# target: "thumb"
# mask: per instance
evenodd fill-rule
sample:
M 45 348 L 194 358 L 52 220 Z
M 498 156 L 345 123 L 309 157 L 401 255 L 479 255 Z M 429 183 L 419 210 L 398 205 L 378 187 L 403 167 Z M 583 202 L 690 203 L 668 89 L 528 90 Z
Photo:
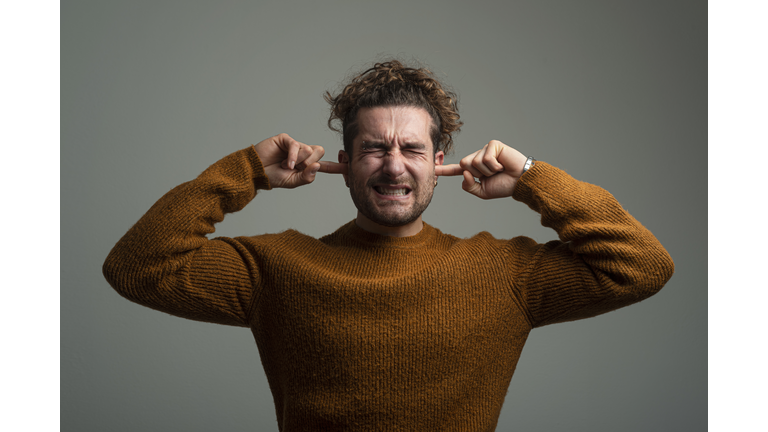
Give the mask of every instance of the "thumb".
M 464 171 L 463 174 L 464 179 L 462 183 L 462 189 L 478 197 L 483 198 L 484 196 L 481 184 L 475 181 L 473 175 L 468 171 Z
M 320 167 L 320 163 L 315 162 L 311 164 L 305 168 L 301 175 L 302 184 L 307 184 L 313 182 Z

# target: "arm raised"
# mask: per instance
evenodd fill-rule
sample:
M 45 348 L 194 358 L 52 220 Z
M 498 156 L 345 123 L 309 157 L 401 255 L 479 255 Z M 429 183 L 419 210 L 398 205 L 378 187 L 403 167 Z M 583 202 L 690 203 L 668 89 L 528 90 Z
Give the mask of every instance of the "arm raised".
M 511 197 L 526 204 L 541 215 L 541 225 L 555 229 L 560 240 L 534 246 L 530 261 L 510 263 L 511 267 L 526 268 L 515 278 L 515 286 L 534 326 L 590 317 L 634 303 L 652 295 L 663 287 L 674 271 L 674 263 L 666 251 L 652 234 L 620 206 L 612 195 L 600 187 L 576 180 L 564 172 L 544 162 L 539 162 L 522 176 L 527 158 L 520 152 L 498 141 L 491 141 L 481 149 L 463 158 L 459 164 L 436 167 L 436 175 L 464 175 L 462 189 L 484 199 Z
M 260 189 L 271 189 L 259 157 L 252 146 L 229 155 L 215 163 L 194 179 L 175 187 L 156 202 L 115 245 L 104 262 L 103 274 L 112 287 L 125 298 L 148 307 L 188 319 L 247 327 L 250 307 L 256 292 L 260 289 L 261 273 L 258 259 L 236 239 L 222 238 L 210 240 L 205 236 L 215 231 L 214 225 L 223 220 L 226 214 L 239 211 L 249 203 Z

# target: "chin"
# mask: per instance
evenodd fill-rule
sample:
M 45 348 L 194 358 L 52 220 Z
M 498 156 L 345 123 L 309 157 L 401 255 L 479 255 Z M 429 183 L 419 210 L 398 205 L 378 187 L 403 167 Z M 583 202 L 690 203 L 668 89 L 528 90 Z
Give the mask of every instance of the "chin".
M 407 225 L 417 220 L 420 215 L 416 215 L 415 217 L 377 217 L 373 218 L 367 215 L 366 215 L 369 219 L 378 224 L 383 226 L 390 227 L 399 227 Z
M 406 209 L 401 205 L 389 205 L 382 209 L 376 208 L 372 205 L 365 205 L 356 207 L 370 220 L 380 225 L 388 227 L 399 227 L 407 225 L 417 220 L 423 212 L 423 209 L 417 208 L 410 204 Z
M 432 197 L 432 193 L 425 194 L 420 192 L 415 188 L 408 190 L 407 196 L 407 200 L 394 200 L 382 199 L 379 195 L 372 187 L 362 186 L 358 186 L 354 184 L 350 189 L 350 194 L 357 209 L 361 213 L 372 222 L 384 227 L 395 228 L 405 226 L 417 220 L 430 203 Z

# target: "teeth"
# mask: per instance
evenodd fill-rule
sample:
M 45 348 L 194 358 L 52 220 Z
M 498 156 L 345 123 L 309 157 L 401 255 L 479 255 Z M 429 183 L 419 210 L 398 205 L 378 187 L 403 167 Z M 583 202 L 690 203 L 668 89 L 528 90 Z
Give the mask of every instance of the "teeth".
M 393 189 L 377 188 L 377 189 L 381 194 L 386 195 L 398 196 L 399 195 L 406 195 L 408 190 L 404 188 L 400 189 Z

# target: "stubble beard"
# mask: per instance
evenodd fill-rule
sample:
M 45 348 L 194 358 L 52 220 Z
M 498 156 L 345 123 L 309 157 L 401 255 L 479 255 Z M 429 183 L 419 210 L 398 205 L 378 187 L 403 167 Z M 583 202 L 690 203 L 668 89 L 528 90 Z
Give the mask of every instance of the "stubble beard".
M 371 178 L 366 181 L 357 179 L 351 169 L 348 174 L 350 182 L 350 195 L 357 209 L 370 220 L 380 225 L 388 227 L 398 227 L 406 225 L 416 220 L 426 209 L 430 203 L 434 192 L 434 186 L 427 181 L 423 184 L 417 184 L 413 181 L 403 181 L 393 182 L 379 178 Z M 370 194 L 374 194 L 373 184 L 408 184 L 411 188 L 412 204 L 407 204 L 397 201 L 386 201 L 383 207 L 376 207 Z

